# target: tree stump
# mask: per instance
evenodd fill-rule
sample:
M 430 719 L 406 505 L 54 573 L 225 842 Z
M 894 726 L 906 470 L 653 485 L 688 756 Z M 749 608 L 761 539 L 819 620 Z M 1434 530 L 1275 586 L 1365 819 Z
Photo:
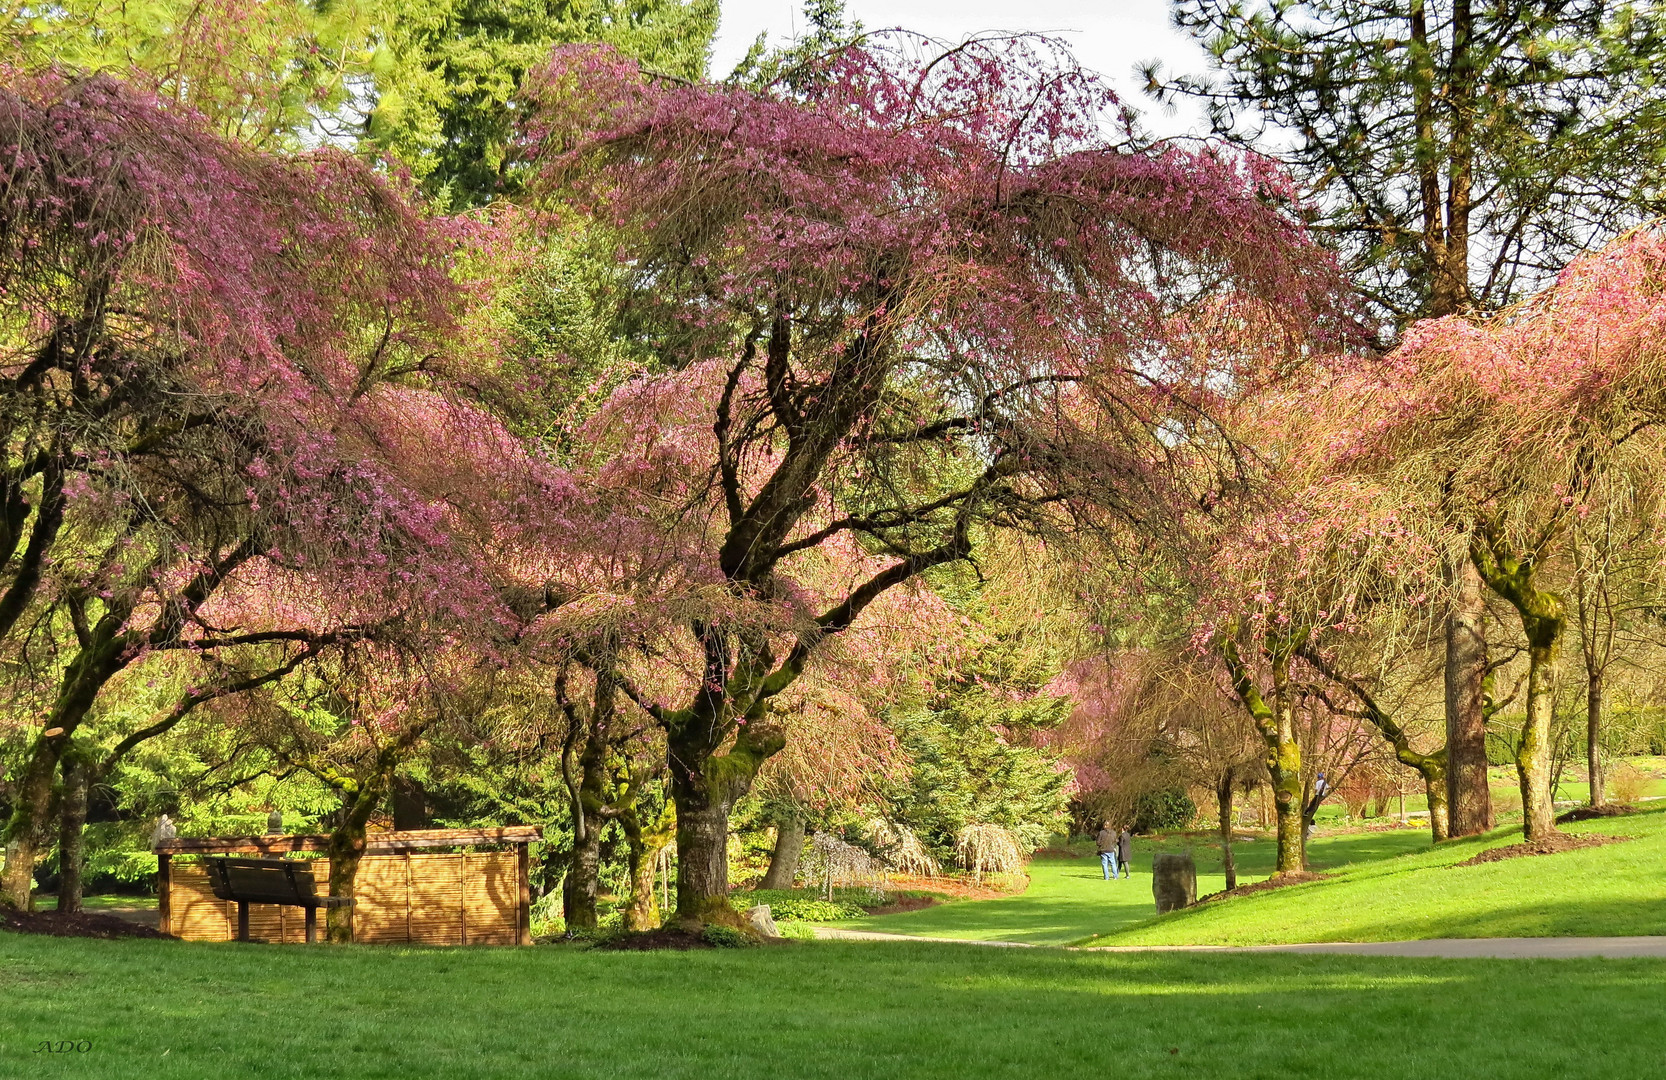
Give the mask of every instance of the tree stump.
M 1187 854 L 1154 854 L 1153 859 L 1153 882 L 1152 887 L 1157 913 L 1161 914 L 1195 904 L 1197 895 L 1195 863 L 1191 855 Z

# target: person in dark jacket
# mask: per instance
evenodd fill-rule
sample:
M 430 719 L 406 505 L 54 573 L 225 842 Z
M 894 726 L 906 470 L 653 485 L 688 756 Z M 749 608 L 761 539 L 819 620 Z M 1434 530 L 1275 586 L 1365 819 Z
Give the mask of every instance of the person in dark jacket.
M 1104 880 L 1110 880 L 1118 875 L 1117 835 L 1108 822 L 1104 822 L 1096 838 L 1097 849 L 1101 860 Z
M 1116 859 L 1113 863 L 1113 868 L 1120 863 L 1121 877 L 1131 877 L 1132 835 L 1128 829 L 1124 827 L 1116 841 Z

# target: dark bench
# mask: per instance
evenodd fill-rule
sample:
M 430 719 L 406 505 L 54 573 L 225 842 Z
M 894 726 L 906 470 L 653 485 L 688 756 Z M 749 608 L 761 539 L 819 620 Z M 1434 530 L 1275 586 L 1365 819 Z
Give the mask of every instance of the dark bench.
M 248 907 L 251 902 L 303 907 L 305 911 L 306 942 L 313 943 L 316 939 L 316 910 L 352 906 L 353 898 L 317 895 L 313 874 L 308 862 L 300 860 L 237 858 L 210 858 L 204 860 L 213 892 L 217 898 L 238 903 L 238 941 L 249 941 Z

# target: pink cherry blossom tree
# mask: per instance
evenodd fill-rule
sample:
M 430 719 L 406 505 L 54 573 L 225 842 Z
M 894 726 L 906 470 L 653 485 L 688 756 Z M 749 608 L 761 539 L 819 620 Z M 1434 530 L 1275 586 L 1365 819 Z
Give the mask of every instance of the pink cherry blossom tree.
M 769 703 L 800 679 L 824 641 L 851 630 L 876 599 L 932 568 L 968 558 L 990 528 L 1052 529 L 1097 505 L 1142 520 L 1165 498 L 1163 419 L 1187 405 L 1194 375 L 1169 349 L 1174 315 L 1229 282 L 1236 294 L 1272 300 L 1289 328 L 1314 322 L 1327 311 L 1328 267 L 1279 208 L 1291 193 L 1265 162 L 1206 149 L 1138 149 L 1116 134 L 1114 96 L 1046 38 L 980 39 L 952 48 L 902 35 L 871 38 L 757 90 L 656 79 L 607 49 L 565 49 L 532 80 L 535 110 L 528 136 L 542 169 L 537 188 L 551 217 L 604 237 L 634 286 L 627 305 L 664 375 L 634 381 L 620 395 L 681 413 L 682 423 L 648 428 L 691 466 L 680 518 L 709 544 L 713 604 L 681 622 L 696 668 L 679 700 L 659 700 L 621 680 L 664 729 L 678 828 L 678 915 L 688 920 L 725 916 L 728 811 L 786 739 Z M 835 544 L 856 545 L 849 579 L 809 590 L 800 582 Z
M 1466 555 L 1488 590 L 1515 611 L 1528 656 L 1526 714 L 1516 756 L 1528 841 L 1542 841 L 1554 832 L 1549 742 L 1561 653 L 1569 618 L 1568 603 L 1557 586 L 1558 564 L 1569 560 L 1573 525 L 1590 514 L 1606 489 L 1650 490 L 1659 486 L 1660 422 L 1666 411 L 1659 344 L 1666 308 L 1659 283 L 1666 247 L 1658 233 L 1643 230 L 1572 264 L 1549 290 L 1519 308 L 1484 321 L 1451 317 L 1415 326 L 1377 383 L 1362 388 L 1358 421 L 1342 438 L 1355 465 L 1375 470 L 1405 498 L 1408 522 L 1419 514 L 1433 546 Z
M 201 656 L 266 648 L 276 671 L 327 635 L 354 634 L 366 622 L 443 609 L 476 623 L 491 604 L 457 536 L 463 494 L 445 458 L 401 454 L 410 429 L 474 434 L 430 380 L 456 305 L 447 236 L 362 164 L 335 152 L 281 158 L 240 147 L 208 131 L 200 119 L 107 79 L 9 76 L 0 87 L 0 308 L 7 325 L 0 413 L 6 447 L 0 483 L 0 645 L 51 687 L 36 716 L 7 827 L 3 902 L 27 907 L 58 763 L 113 676 L 162 653 Z M 221 600 L 230 591 L 301 581 L 316 619 L 299 625 L 284 617 L 279 588 L 259 616 Z

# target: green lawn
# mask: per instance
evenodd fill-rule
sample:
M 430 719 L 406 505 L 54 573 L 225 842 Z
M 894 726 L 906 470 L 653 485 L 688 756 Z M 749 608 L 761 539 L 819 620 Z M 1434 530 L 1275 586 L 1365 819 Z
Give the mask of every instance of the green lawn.
M 1096 859 L 1039 858 L 1032 863 L 1030 888 L 1021 895 L 995 900 L 957 902 L 915 912 L 837 923 L 839 927 L 919 936 L 1086 945 L 1265 944 L 1286 942 L 1373 941 L 1440 937 L 1666 935 L 1666 808 L 1633 816 L 1567 826 L 1567 831 L 1636 836 L 1630 843 L 1461 868 L 1453 866 L 1485 848 L 1520 842 L 1519 828 L 1502 829 L 1488 836 L 1431 847 L 1424 832 L 1409 830 L 1316 836 L 1310 848 L 1310 867 L 1335 875 L 1329 880 L 1208 904 L 1159 918 L 1154 915 L 1149 869 L 1152 850 L 1183 850 L 1180 840 L 1138 841 L 1133 879 L 1104 882 Z M 1238 846 L 1241 882 L 1260 880 L 1271 872 L 1273 844 L 1266 840 Z M 1221 889 L 1218 849 L 1199 843 L 1191 849 L 1199 865 L 1199 894 Z
M 1356 863 L 1337 872 L 1337 878 L 1235 899 L 1101 931 L 1097 944 L 1250 944 L 1315 941 L 1373 941 L 1440 937 L 1666 935 L 1666 808 L 1634 816 L 1565 826 L 1568 832 L 1591 832 L 1638 837 L 1628 843 L 1466 867 L 1454 866 L 1484 848 L 1520 841 L 1517 828 L 1386 859 Z
M 1136 839 L 1133 877 L 1105 882 L 1097 856 L 1074 859 L 1040 857 L 1030 864 L 1030 887 L 1021 895 L 996 900 L 955 902 L 914 912 L 839 922 L 838 927 L 934 937 L 1014 941 L 1035 944 L 1064 944 L 1138 923 L 1154 916 L 1150 871 L 1152 852 L 1190 850 L 1199 867 L 1199 895 L 1224 889 L 1219 850 L 1199 836 L 1190 838 Z M 1310 847 L 1310 864 L 1316 869 L 1326 869 L 1428 849 L 1429 835 L 1420 829 L 1314 837 Z M 1263 879 L 1272 872 L 1275 848 L 1271 839 L 1234 844 L 1241 883 Z
M 1658 1019 L 1666 1010 L 1666 961 L 1454 961 L 1288 955 L 1114 954 L 922 944 L 819 943 L 748 950 L 645 954 L 579 952 L 564 948 L 489 949 L 344 948 L 36 938 L 0 932 L 0 1075 L 88 1080 L 245 1077 L 376 1078 L 627 1077 L 703 1080 L 1081 1076 L 1233 1078 L 1463 1076 L 1505 1078 L 1650 1076 L 1663 1069 Z M 33 1052 L 43 1040 L 89 1040 L 89 1052 L 59 1056 Z

